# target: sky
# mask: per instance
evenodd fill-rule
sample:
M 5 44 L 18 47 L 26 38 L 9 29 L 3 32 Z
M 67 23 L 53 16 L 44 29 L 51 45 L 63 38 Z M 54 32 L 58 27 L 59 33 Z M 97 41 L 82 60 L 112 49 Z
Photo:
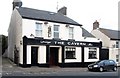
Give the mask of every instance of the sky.
M 68 17 L 83 25 L 83 29 L 84 28 L 90 32 L 92 31 L 93 26 L 93 22 L 95 22 L 97 20 L 100 24 L 100 28 L 105 28 L 109 29 L 118 30 L 118 3 L 120 0 L 21 0 L 23 3 L 22 7 L 27 7 L 36 9 L 49 11 L 53 12 L 57 12 L 57 8 L 59 9 L 64 6 L 68 7 L 67 8 L 67 17 Z M 12 4 L 13 0 L 1 0 L 0 5 L 0 11 L 1 9 L 0 16 L 0 34 L 7 35 L 8 35 L 8 32 L 7 32 L 9 25 L 11 17 L 12 11 Z

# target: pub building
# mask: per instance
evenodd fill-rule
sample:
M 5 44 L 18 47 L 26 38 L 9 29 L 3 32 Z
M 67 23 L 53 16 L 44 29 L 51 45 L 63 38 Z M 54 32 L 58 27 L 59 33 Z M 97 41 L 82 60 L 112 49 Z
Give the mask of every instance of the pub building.
M 13 12 L 11 17 L 10 24 L 8 30 L 8 56 L 12 61 L 20 66 L 25 67 L 35 66 L 46 67 L 56 66 L 63 67 L 77 67 L 86 66 L 90 63 L 100 60 L 100 54 L 102 45 L 101 41 L 97 39 L 84 29 L 81 24 L 78 23 L 66 16 L 66 12 L 67 8 L 65 7 L 61 8 L 57 13 L 48 11 L 34 9 L 30 8 L 22 7 L 22 2 L 19 0 L 14 0 L 13 3 Z M 65 12 L 62 11 L 64 10 Z

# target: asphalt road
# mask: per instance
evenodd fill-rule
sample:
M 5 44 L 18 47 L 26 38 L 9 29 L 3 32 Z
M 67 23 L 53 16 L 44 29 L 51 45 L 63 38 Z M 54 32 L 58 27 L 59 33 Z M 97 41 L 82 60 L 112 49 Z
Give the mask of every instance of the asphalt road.
M 58 67 L 46 68 L 42 68 L 35 66 L 33 66 L 29 68 L 25 68 L 19 67 L 14 64 L 8 60 L 7 59 L 3 59 L 2 74 L 3 78 L 11 78 L 9 77 L 13 78 L 14 76 L 14 78 L 21 77 L 19 78 L 24 77 L 22 78 L 27 77 L 29 77 L 34 78 L 32 77 L 37 77 L 42 78 L 40 77 L 45 78 L 43 77 L 47 78 L 48 76 L 48 78 L 52 77 L 53 78 L 57 76 L 57 78 L 60 77 L 66 77 L 70 78 L 70 77 L 72 78 L 73 76 L 75 77 L 88 78 L 86 77 L 91 78 L 108 78 L 106 77 L 111 78 L 119 78 L 117 77 L 119 73 L 118 71 L 116 72 L 111 71 L 99 72 L 91 72 L 86 69 L 88 68 L 62 68 Z M 119 67 L 118 69 L 120 69 Z
M 29 71 L 31 72 L 21 71 L 2 71 L 2 75 L 5 76 L 118 76 L 118 72 L 113 72 L 111 71 L 107 72 L 109 71 L 105 72 L 90 72 L 86 70 L 80 71 L 70 71 L 72 70 L 65 71 L 68 69 L 64 69 L 64 72 L 63 70 L 55 71 L 45 71 L 33 72 Z M 74 67 L 73 70 L 75 70 Z

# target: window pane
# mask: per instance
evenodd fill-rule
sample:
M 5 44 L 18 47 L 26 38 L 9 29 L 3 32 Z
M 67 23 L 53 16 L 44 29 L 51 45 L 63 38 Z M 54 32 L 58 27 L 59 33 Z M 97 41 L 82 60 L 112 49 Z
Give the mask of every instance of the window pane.
M 119 48 L 119 42 L 117 40 L 116 44 L 116 48 Z
M 59 31 L 59 25 L 54 25 L 54 31 Z
M 93 59 L 97 58 L 97 53 L 96 55 L 97 49 L 95 48 L 89 48 L 89 59 Z
M 69 38 L 72 39 L 73 39 L 74 36 L 73 27 L 70 27 L 69 30 Z
M 54 38 L 59 38 L 59 33 L 55 32 L 54 33 Z
M 119 55 L 116 55 L 116 62 L 119 62 Z
M 37 37 L 41 37 L 42 35 L 42 24 L 40 23 L 36 23 L 36 26 L 35 33 Z
M 69 59 L 75 58 L 75 51 L 66 51 L 66 58 Z
M 66 49 L 66 59 L 75 59 L 75 48 L 70 47 L 66 47 L 65 51 Z
M 59 38 L 59 25 L 54 25 L 54 38 Z

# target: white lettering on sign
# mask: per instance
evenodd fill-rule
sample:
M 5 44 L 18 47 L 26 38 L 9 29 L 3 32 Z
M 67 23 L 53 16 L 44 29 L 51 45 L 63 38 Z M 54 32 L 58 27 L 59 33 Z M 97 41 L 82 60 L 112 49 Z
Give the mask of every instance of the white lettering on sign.
M 55 41 L 54 44 L 64 45 L 64 42 Z
M 65 41 L 40 41 L 41 44 L 45 44 L 54 45 L 62 45 L 75 46 L 93 46 L 93 44 L 91 43 L 79 42 L 71 42 L 67 41 L 69 42 Z
M 50 44 L 52 42 L 50 41 L 40 41 L 40 43 L 45 44 Z
M 87 45 L 87 43 L 75 42 L 67 42 L 67 45 L 72 45 L 79 46 L 83 46 Z M 88 46 L 92 46 L 91 42 L 90 44 L 89 42 Z

